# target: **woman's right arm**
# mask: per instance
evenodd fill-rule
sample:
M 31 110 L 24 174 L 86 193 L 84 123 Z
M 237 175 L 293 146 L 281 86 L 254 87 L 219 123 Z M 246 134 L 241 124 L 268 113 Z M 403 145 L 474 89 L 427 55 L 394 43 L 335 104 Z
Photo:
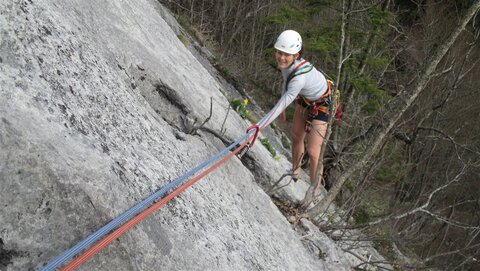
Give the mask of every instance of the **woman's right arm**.
M 305 84 L 305 76 L 300 75 L 293 78 L 289 83 L 285 92 L 271 111 L 270 110 L 271 115 L 266 119 L 259 122 L 259 126 L 263 127 L 267 126 L 281 114 L 285 111 L 288 106 L 293 102 Z

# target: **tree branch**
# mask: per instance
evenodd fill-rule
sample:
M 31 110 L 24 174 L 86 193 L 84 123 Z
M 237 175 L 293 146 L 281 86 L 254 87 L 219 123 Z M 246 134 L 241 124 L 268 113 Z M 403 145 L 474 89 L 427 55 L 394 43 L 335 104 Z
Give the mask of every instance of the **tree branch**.
M 192 128 L 188 131 L 188 134 L 195 135 L 197 134 L 198 129 L 202 128 L 211 118 L 212 117 L 213 103 L 213 99 L 211 96 L 210 101 L 210 111 L 209 115 L 200 125 L 196 126 L 195 127 L 195 123 L 194 123 Z
M 311 218 L 314 218 L 326 211 L 335 198 L 339 193 L 344 183 L 356 172 L 362 168 L 365 167 L 369 160 L 380 151 L 380 148 L 398 122 L 402 119 L 406 112 L 412 105 L 426 87 L 440 62 L 461 33 L 480 7 L 480 0 L 476 0 L 468 10 L 465 15 L 455 29 L 451 33 L 450 37 L 440 46 L 436 50 L 432 55 L 432 58 L 426 61 L 427 65 L 413 89 L 413 94 L 406 100 L 406 105 L 395 114 L 383 131 L 380 131 L 378 136 L 369 149 L 367 149 L 363 158 L 353 165 L 343 174 L 342 174 L 334 184 L 329 193 L 321 202 L 308 211 L 307 216 Z

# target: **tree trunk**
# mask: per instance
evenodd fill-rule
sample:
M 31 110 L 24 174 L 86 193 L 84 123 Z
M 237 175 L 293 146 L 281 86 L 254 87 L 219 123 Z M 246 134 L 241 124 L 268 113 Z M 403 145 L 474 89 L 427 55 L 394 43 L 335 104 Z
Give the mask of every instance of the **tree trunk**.
M 413 93 L 405 102 L 405 106 L 397 112 L 384 129 L 379 132 L 378 136 L 373 143 L 370 148 L 368 148 L 364 155 L 358 162 L 354 164 L 338 178 L 329 192 L 326 198 L 309 210 L 307 211 L 306 215 L 312 219 L 325 212 L 338 194 L 346 180 L 352 177 L 355 172 L 367 165 L 371 158 L 373 158 L 380 150 L 388 136 L 401 118 L 412 105 L 425 88 L 429 81 L 434 75 L 434 73 L 438 65 L 454 42 L 465 28 L 467 24 L 473 17 L 480 8 L 480 0 L 475 0 L 460 22 L 451 33 L 450 37 L 440 46 L 435 51 L 432 58 L 426 62 L 427 64 L 417 83 L 413 89 Z

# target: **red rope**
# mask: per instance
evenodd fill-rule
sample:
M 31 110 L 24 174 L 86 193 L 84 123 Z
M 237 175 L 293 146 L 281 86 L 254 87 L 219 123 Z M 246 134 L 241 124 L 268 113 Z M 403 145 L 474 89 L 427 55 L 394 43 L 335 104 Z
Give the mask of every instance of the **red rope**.
M 251 148 L 255 142 L 257 137 L 260 130 L 260 128 L 256 123 L 255 125 L 251 125 L 251 126 L 247 128 L 246 132 L 247 134 L 250 130 L 255 129 L 255 133 L 254 133 L 252 141 L 249 143 L 248 143 Z
M 62 268 L 60 270 L 64 271 L 73 270 L 85 262 L 128 230 L 137 224 L 142 220 L 176 196 L 218 167 L 237 153 L 247 144 L 248 140 L 245 142 L 209 168 L 197 176 L 193 178 L 145 210 L 102 239 L 96 244 L 87 250 L 78 257 Z

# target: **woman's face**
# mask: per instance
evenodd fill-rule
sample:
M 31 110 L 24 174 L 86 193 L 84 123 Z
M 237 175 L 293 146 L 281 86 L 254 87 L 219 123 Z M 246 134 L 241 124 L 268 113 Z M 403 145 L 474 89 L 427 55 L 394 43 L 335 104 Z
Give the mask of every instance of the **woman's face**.
M 275 54 L 275 58 L 278 66 L 278 68 L 283 69 L 287 68 L 293 63 L 296 58 L 298 58 L 299 54 L 290 54 L 277 50 Z

